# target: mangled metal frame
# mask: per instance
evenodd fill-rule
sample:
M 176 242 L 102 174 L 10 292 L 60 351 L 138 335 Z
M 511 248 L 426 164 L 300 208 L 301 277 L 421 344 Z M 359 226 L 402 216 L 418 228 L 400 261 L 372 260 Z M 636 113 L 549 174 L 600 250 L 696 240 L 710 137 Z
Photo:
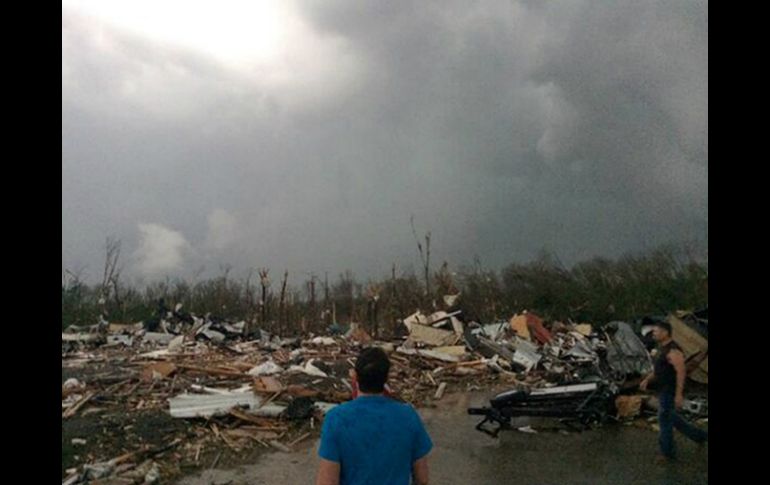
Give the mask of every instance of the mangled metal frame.
M 605 330 L 607 345 L 607 354 L 606 361 L 608 366 L 613 372 L 614 380 L 623 382 L 628 375 L 645 375 L 652 371 L 652 360 L 644 344 L 628 323 L 616 321 L 608 323 Z
M 490 399 L 490 407 L 468 408 L 468 414 L 484 416 L 483 420 L 476 425 L 476 429 L 496 438 L 501 429 L 510 429 L 511 419 L 517 417 L 542 417 L 561 418 L 564 423 L 579 429 L 584 429 L 592 423 L 604 420 L 608 415 L 608 408 L 616 391 L 612 386 L 602 382 L 593 382 L 533 390 L 517 389 L 501 393 Z M 493 429 L 489 429 L 485 426 L 488 422 L 498 425 Z
M 468 414 L 485 416 L 475 429 L 496 437 L 501 429 L 509 429 L 512 417 L 542 417 L 559 418 L 566 424 L 583 430 L 595 422 L 600 422 L 607 418 L 619 386 L 631 375 L 645 374 L 652 369 L 652 361 L 644 345 L 626 322 L 611 322 L 606 330 L 606 359 L 602 359 L 584 337 L 576 338 L 573 346 L 562 355 L 555 355 L 556 358 L 567 357 L 575 360 L 571 363 L 565 361 L 564 365 L 589 366 L 593 382 L 589 381 L 536 390 L 517 389 L 498 394 L 490 400 L 490 407 L 468 408 Z M 497 428 L 489 429 L 485 426 L 489 423 L 497 424 Z M 517 353 L 525 350 L 517 346 Z M 486 344 L 483 339 L 476 339 Z M 553 350 L 547 345 L 548 351 Z

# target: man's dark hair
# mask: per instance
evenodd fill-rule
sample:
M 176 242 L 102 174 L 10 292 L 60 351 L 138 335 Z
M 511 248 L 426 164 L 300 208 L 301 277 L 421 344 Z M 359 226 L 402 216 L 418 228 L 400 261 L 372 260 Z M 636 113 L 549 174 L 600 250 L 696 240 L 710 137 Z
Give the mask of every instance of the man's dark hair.
M 356 362 L 355 368 L 358 378 L 358 384 L 361 391 L 365 393 L 380 393 L 384 391 L 384 385 L 387 380 L 390 367 L 390 362 L 386 353 L 380 347 L 370 347 L 361 351 Z
M 656 320 L 653 325 L 663 329 L 667 331 L 670 337 L 673 335 L 672 326 L 669 322 L 662 320 Z

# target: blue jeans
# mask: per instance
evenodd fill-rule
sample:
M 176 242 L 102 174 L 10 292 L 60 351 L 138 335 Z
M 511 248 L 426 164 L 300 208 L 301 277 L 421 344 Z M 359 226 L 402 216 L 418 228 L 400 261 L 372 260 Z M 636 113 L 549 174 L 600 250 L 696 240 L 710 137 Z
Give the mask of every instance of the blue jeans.
M 659 414 L 658 412 L 660 430 L 659 439 L 660 448 L 663 455 L 670 458 L 674 457 L 674 448 L 673 429 L 675 428 L 687 437 L 692 440 L 699 443 L 706 441 L 708 437 L 708 433 L 683 419 L 676 411 L 675 406 L 675 394 L 672 392 L 664 392 L 659 395 Z

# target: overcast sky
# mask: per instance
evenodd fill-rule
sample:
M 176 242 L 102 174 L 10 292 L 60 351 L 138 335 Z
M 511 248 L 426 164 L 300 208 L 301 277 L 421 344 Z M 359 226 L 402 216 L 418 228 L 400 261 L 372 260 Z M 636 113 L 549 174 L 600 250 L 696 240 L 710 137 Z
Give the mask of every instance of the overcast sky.
M 708 247 L 708 6 L 706 1 L 394 1 L 329 0 L 231 1 L 62 1 L 62 269 L 81 270 L 91 279 L 100 277 L 107 235 L 121 239 L 124 273 L 139 282 L 167 276 L 217 275 L 221 264 L 232 265 L 235 276 L 261 266 L 297 274 L 351 271 L 364 278 L 388 274 L 393 261 L 402 269 L 419 268 L 419 258 L 409 222 L 413 213 L 418 233 L 432 231 L 432 258 L 458 266 L 479 257 L 490 268 L 533 258 L 542 247 L 554 251 L 567 265 L 596 255 L 610 257 L 667 243 L 686 242 Z

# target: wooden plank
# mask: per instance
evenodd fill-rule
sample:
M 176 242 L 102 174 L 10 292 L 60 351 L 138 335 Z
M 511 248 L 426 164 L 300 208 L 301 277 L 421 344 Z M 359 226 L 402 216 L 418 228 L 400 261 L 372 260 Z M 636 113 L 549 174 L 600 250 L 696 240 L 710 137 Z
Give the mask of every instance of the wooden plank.
M 276 440 L 273 440 L 269 441 L 269 444 L 279 450 L 288 453 L 292 452 L 291 451 L 290 449 L 281 443 Z
M 431 373 L 427 371 L 425 371 L 424 374 L 433 385 L 436 386 L 437 384 Z
M 442 382 L 439 386 L 434 396 L 435 400 L 440 400 L 443 396 L 444 393 L 447 386 L 447 382 Z
M 149 365 L 144 368 L 142 372 L 142 379 L 146 381 L 154 381 L 157 379 L 162 379 L 167 377 L 176 371 L 177 367 L 173 363 L 167 362 L 158 362 Z
M 229 414 L 232 416 L 247 422 L 258 425 L 255 427 L 250 427 L 250 429 L 261 431 L 286 431 L 288 428 L 284 426 L 266 425 L 266 423 L 271 423 L 267 419 L 249 414 L 237 408 L 231 409 Z
M 415 323 L 407 325 L 411 339 L 416 342 L 424 342 L 430 345 L 438 346 L 447 345 L 453 345 L 457 340 L 457 336 L 454 331 L 442 330 L 419 324 Z
M 282 384 L 275 378 L 271 376 L 262 376 L 260 377 L 255 377 L 254 379 L 253 388 L 255 392 L 272 393 L 278 392 L 284 389 Z
M 62 419 L 67 419 L 75 415 L 80 408 L 93 398 L 97 394 L 94 392 L 89 392 L 79 401 L 72 406 L 66 409 L 62 414 Z
M 290 442 L 288 446 L 291 447 L 292 447 L 299 443 L 311 435 L 310 434 L 309 432 L 302 435 L 291 442 Z
M 271 402 L 279 396 L 279 395 L 284 391 L 280 390 L 279 391 L 274 393 L 271 397 L 266 400 L 262 402 L 258 405 L 257 409 L 260 409 Z
M 264 425 L 264 420 L 259 417 L 251 415 L 237 408 L 234 408 L 229 411 L 230 415 L 242 420 L 260 425 Z
M 227 437 L 225 432 L 224 431 L 219 434 L 219 435 L 226 445 L 236 452 L 240 451 L 240 448 Z
M 215 458 L 210 467 L 210 469 L 214 469 L 218 463 L 220 459 L 223 452 L 221 450 Z
M 178 364 L 177 367 L 182 369 L 209 374 L 218 375 L 232 376 L 237 377 L 250 377 L 248 374 L 241 372 L 212 367 L 212 368 L 203 367 L 187 364 Z

